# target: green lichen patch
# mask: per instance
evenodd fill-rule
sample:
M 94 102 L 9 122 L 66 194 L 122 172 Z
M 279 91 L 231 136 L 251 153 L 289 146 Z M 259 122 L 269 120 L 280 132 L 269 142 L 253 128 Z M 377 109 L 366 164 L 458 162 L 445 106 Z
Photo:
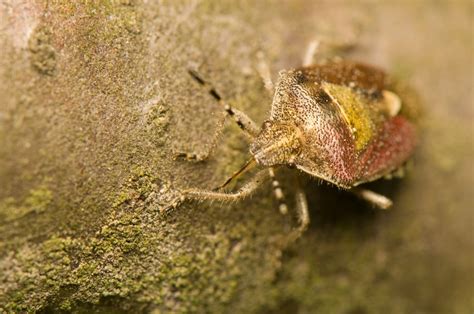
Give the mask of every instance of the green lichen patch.
M 50 29 L 46 26 L 40 24 L 33 32 L 29 39 L 28 46 L 30 53 L 30 58 L 33 68 L 37 71 L 42 74 L 49 75 L 53 75 L 55 71 L 57 62 L 56 57 L 57 53 L 51 42 L 51 37 L 52 33 Z
M 0 222 L 9 222 L 23 217 L 28 214 L 32 213 L 39 214 L 43 213 L 47 210 L 53 199 L 52 191 L 45 186 L 41 184 L 38 188 L 30 190 L 28 196 L 20 203 L 16 202 L 14 198 L 8 197 L 0 201 Z
M 198 311 L 204 308 L 214 311 L 229 303 L 242 286 L 241 278 L 250 276 L 255 270 L 248 267 L 260 260 L 263 269 L 279 267 L 281 242 L 272 240 L 263 234 L 248 236 L 248 230 L 257 230 L 257 224 L 251 219 L 243 219 L 228 230 L 223 223 L 209 225 L 209 219 L 221 220 L 227 216 L 232 220 L 245 213 L 216 213 L 209 216 L 204 212 L 195 212 L 182 208 L 179 215 L 163 215 L 156 206 L 156 196 L 164 186 L 146 169 L 140 166 L 131 168 L 131 174 L 115 200 L 111 200 L 112 210 L 99 231 L 84 239 L 55 235 L 38 244 L 32 244 L 13 251 L 0 264 L 0 269 L 4 269 L 2 280 L 8 279 L 12 284 L 4 286 L 5 311 L 22 311 L 84 309 L 101 306 L 106 300 L 117 300 L 116 306 L 120 308 L 124 298 L 135 297 L 137 309 L 144 304 L 151 304 L 151 309 L 177 312 L 181 313 Z M 267 243 L 265 252 L 256 254 L 263 243 Z M 21 270 L 12 272 L 9 268 L 13 265 L 20 265 Z M 273 269 L 263 283 L 274 279 Z M 248 285 L 261 284 L 262 278 L 256 279 Z M 45 289 L 35 289 L 37 284 Z
M 147 126 L 146 131 L 147 135 L 156 147 L 162 146 L 166 143 L 167 133 L 169 129 L 170 117 L 169 110 L 169 106 L 160 100 L 152 101 L 147 107 L 146 118 L 145 116 Z
M 53 198 L 52 191 L 45 186 L 41 186 L 36 189 L 30 190 L 29 196 L 25 199 L 24 204 L 26 207 L 30 208 L 37 213 L 41 213 L 47 210 L 49 204 L 51 203 Z

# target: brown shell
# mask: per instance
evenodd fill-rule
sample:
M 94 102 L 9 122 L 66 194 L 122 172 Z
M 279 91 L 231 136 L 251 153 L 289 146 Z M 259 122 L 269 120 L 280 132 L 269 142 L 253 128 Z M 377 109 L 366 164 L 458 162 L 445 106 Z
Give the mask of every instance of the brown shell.
M 310 174 L 345 188 L 349 188 L 358 184 L 374 180 L 397 169 L 411 156 L 416 143 L 416 131 L 414 125 L 398 113 L 393 102 L 399 98 L 395 95 L 385 91 L 388 80 L 384 72 L 374 67 L 350 61 L 330 61 L 322 64 L 281 72 L 272 107 L 270 121 L 277 124 L 281 123 L 295 125 L 301 132 L 301 148 L 293 161 L 298 168 Z

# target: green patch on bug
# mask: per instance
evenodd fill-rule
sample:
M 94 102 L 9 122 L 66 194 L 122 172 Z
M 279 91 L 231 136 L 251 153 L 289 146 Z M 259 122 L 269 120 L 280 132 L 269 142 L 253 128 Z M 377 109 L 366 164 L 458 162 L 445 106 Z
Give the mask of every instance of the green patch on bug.
M 333 84 L 327 82 L 323 82 L 322 87 L 331 98 L 337 105 L 341 113 L 345 120 L 349 125 L 355 140 L 356 149 L 359 150 L 363 149 L 369 142 L 373 138 L 374 134 L 375 125 L 373 117 L 373 111 L 371 111 L 367 105 L 366 98 L 361 95 L 348 86 Z

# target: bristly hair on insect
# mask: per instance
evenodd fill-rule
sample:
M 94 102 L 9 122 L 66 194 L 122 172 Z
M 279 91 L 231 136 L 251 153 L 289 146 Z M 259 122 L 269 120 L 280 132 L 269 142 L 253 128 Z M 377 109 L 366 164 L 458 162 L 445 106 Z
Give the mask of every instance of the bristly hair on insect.
M 206 81 L 194 70 L 188 70 L 191 77 L 208 90 L 208 92 L 251 140 L 249 148 L 251 158 L 223 184 L 213 190 L 188 189 L 182 192 L 182 196 L 167 208 L 175 207 L 186 199 L 231 201 L 243 198 L 251 194 L 267 179 L 271 179 L 275 197 L 278 201 L 280 211 L 285 214 L 288 210 L 282 188 L 276 177 L 277 168 L 283 166 L 292 167 L 344 189 L 382 209 L 390 208 L 392 201 L 384 196 L 358 186 L 388 176 L 401 169 L 414 152 L 417 140 L 417 132 L 414 123 L 402 113 L 403 103 L 397 94 L 390 90 L 389 80 L 384 71 L 366 64 L 336 58 L 315 64 L 309 59 L 299 68 L 280 72 L 278 81 L 274 88 L 267 66 L 263 63 L 259 69 L 267 89 L 274 95 L 269 118 L 259 127 L 245 114 L 225 102 L 215 88 Z M 298 237 L 307 227 L 309 220 L 306 198 L 302 190 L 296 191 L 296 204 L 300 224 L 293 236 Z M 236 192 L 224 192 L 223 188 L 243 173 L 253 168 L 261 169 Z M 189 159 L 199 159 L 199 155 L 183 153 L 177 155 Z

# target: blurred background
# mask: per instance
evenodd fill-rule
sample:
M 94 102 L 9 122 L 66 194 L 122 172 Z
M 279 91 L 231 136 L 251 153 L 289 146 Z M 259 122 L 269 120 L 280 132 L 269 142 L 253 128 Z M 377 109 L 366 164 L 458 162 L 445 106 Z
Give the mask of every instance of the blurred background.
M 149 1 L 141 0 L 67 1 L 33 1 L 5 0 L 0 2 L 0 295 L 0 309 L 6 312 L 301 313 L 472 313 L 474 309 L 473 162 L 473 5 L 471 1 L 243 1 Z M 268 184 L 252 198 L 232 205 L 187 202 L 168 214 L 160 211 L 183 187 L 210 187 L 220 183 L 248 158 L 247 143 L 235 126 L 224 124 L 221 109 L 185 72 L 190 66 L 214 83 L 225 99 L 261 123 L 272 105 L 256 69 L 261 55 L 268 63 L 274 80 L 280 70 L 300 66 L 307 45 L 316 38 L 327 44 L 318 57 L 339 55 L 379 66 L 409 87 L 401 98 L 408 103 L 421 105 L 420 144 L 411 167 L 404 179 L 371 183 L 370 187 L 394 199 L 394 208 L 381 212 L 343 192 L 293 171 L 282 170 L 279 175 L 289 197 L 297 179 L 308 193 L 311 218 L 310 229 L 294 243 L 288 243 L 288 233 L 296 224 L 294 217 L 280 215 Z M 216 132 L 224 132 L 209 161 L 193 163 L 172 160 L 175 151 L 205 151 Z

